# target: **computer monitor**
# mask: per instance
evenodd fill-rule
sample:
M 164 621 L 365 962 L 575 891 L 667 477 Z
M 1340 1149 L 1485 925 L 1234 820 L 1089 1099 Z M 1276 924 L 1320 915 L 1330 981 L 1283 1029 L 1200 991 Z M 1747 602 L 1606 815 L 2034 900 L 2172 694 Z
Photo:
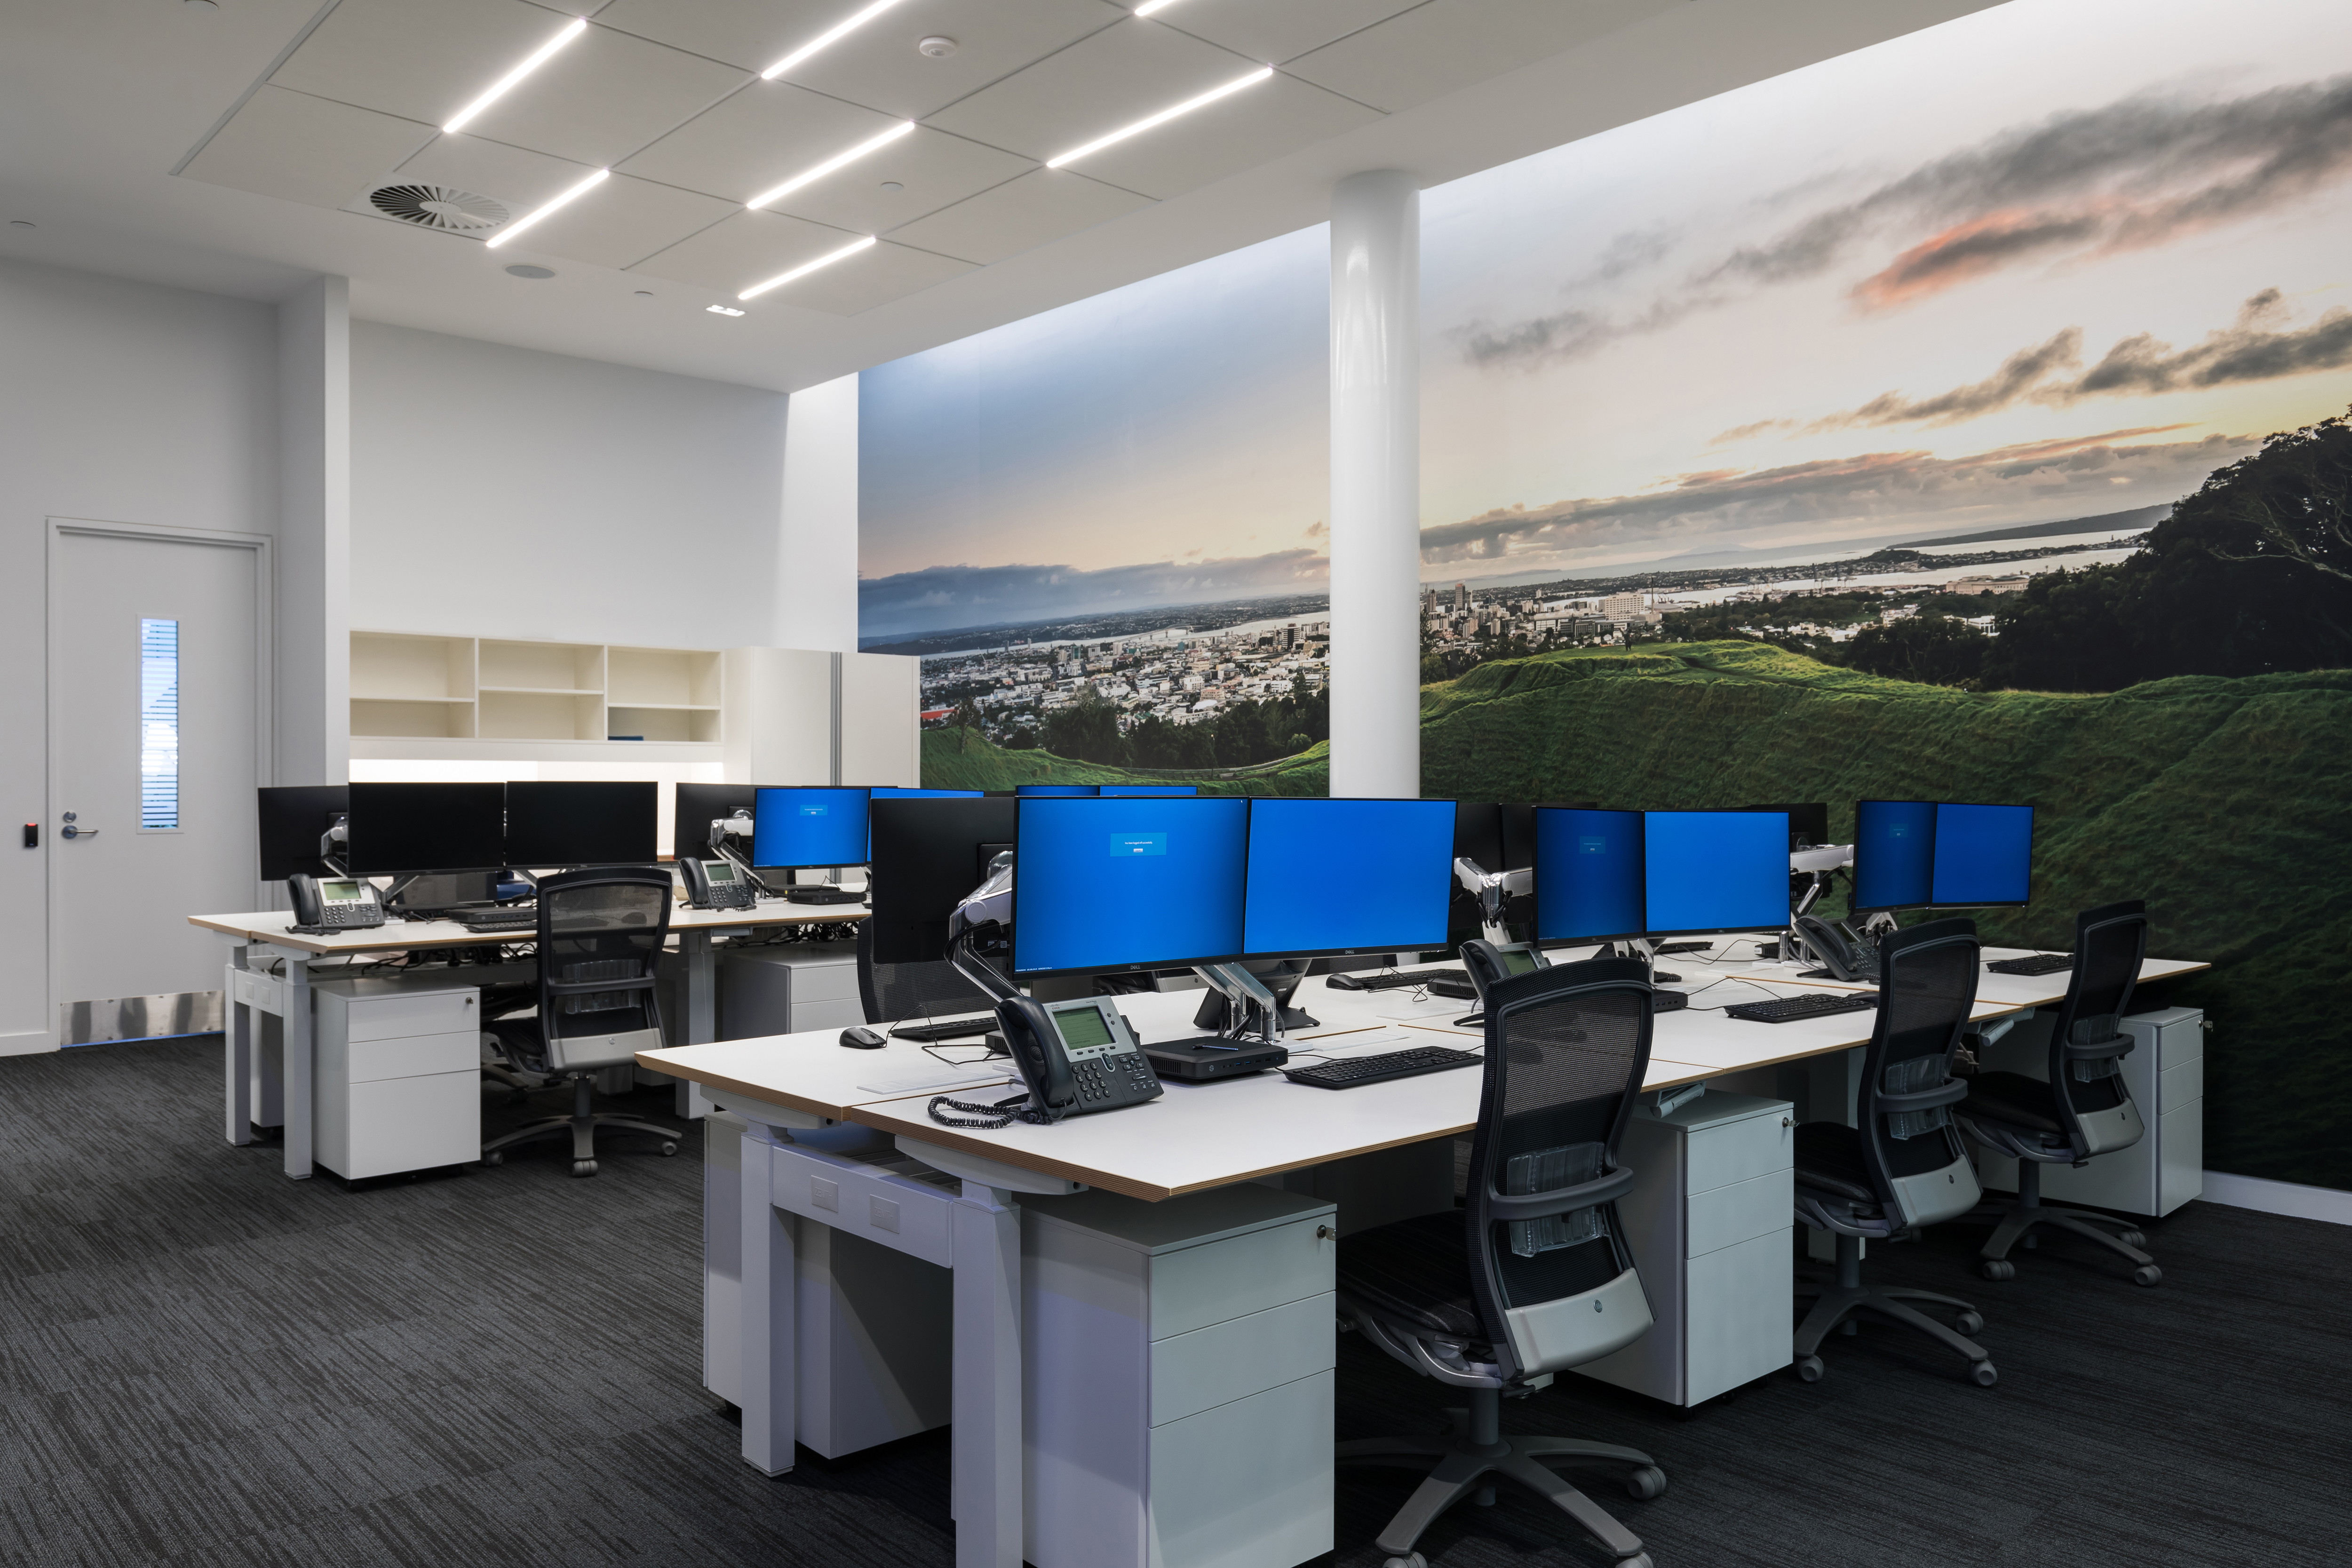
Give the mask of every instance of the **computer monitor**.
M 2021 907 L 2029 902 L 2034 809 L 2029 805 L 1942 803 L 1936 809 L 1929 902 L 1937 908 Z
M 1829 809 L 1826 803 L 1802 803 L 1751 805 L 1738 808 L 1746 811 L 1776 811 L 1787 813 L 1790 818 L 1790 848 L 1791 852 L 1802 847 L 1821 847 L 1829 843 Z
M 349 812 L 349 786 L 272 786 L 258 789 L 258 850 L 260 880 L 279 880 L 295 874 L 321 875 L 320 843 L 337 817 Z
M 1643 844 L 1643 813 L 1569 807 L 1538 807 L 1533 813 L 1535 830 L 1536 933 L 1539 942 L 1594 942 L 1642 936 L 1647 931 Z
M 346 867 L 355 876 L 497 870 L 505 868 L 504 823 L 506 784 L 502 783 L 378 783 L 351 784 Z
M 1785 811 L 1660 811 L 1643 814 L 1646 935 L 1666 937 L 1778 931 L 1788 925 L 1790 912 L 1789 874 L 1790 818 Z
M 909 786 L 870 786 L 868 793 L 871 800 L 899 799 L 981 798 L 985 795 L 983 791 L 973 789 L 927 788 Z
M 750 811 L 754 804 L 754 786 L 748 784 L 677 784 L 673 814 L 673 856 L 676 859 L 708 858 L 710 853 L 709 839 L 711 822 L 730 817 L 738 810 Z
M 1851 906 L 1855 914 L 1926 907 L 1932 902 L 1936 809 L 1933 803 L 1864 800 L 1857 803 Z
M 874 963 L 934 963 L 946 958 L 947 924 L 956 906 L 982 880 L 996 847 L 1012 843 L 1015 829 L 1015 802 L 1010 797 L 908 801 L 877 795 L 870 807 L 869 915 L 865 923 Z
M 1253 958 L 1395 953 L 1441 948 L 1447 942 L 1456 805 L 1452 800 L 1264 797 L 1249 801 L 1243 950 Z
M 1033 975 L 1171 967 L 1227 961 L 1242 956 L 1249 801 L 1236 797 L 1071 799 L 1031 797 L 1016 799 L 1013 968 L 1017 974 Z
M 1098 786 L 1080 785 L 1024 784 L 1015 787 L 1015 797 L 1094 797 L 1099 794 Z
M 658 784 L 652 781 L 509 781 L 506 786 L 505 864 L 520 868 L 549 868 L 597 865 L 646 865 L 657 859 Z
M 1098 789 L 1099 795 L 1107 797 L 1182 797 L 1198 795 L 1198 785 L 1101 785 Z
M 869 791 L 865 787 L 761 787 L 755 790 L 752 863 L 761 868 L 798 869 L 862 865 L 868 851 L 866 823 Z

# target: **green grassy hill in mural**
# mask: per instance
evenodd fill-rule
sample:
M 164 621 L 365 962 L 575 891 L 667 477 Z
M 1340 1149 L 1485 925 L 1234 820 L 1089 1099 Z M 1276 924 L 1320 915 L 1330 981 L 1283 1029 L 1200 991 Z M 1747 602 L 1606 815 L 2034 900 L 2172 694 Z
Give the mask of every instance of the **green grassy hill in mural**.
M 920 778 L 927 788 L 1012 789 L 1025 784 L 1192 784 L 1204 794 L 1322 795 L 1328 790 L 1328 742 L 1318 742 L 1300 754 L 1266 764 L 1196 772 L 1135 770 L 1066 758 L 1042 749 L 1003 749 L 977 731 L 962 733 L 950 729 L 924 731 Z
M 2038 808 L 2033 903 L 2026 910 L 1981 911 L 1979 930 L 1992 943 L 2066 947 L 2076 910 L 2116 899 L 2147 900 L 2158 952 L 2214 960 L 2216 970 L 2169 988 L 2172 1000 L 2209 1013 L 2206 1133 L 2208 1167 L 2351 1188 L 2352 1047 L 2338 992 L 2352 948 L 2352 840 L 2342 799 L 2352 756 L 2352 670 L 2169 679 L 2094 695 L 1963 691 L 1870 677 L 1748 642 L 1586 650 L 1487 664 L 1422 692 L 1424 793 L 1505 800 L 1578 800 L 1664 809 L 1816 799 L 1831 802 L 1832 836 L 1850 836 L 1857 798 L 1901 798 L 2031 803 Z

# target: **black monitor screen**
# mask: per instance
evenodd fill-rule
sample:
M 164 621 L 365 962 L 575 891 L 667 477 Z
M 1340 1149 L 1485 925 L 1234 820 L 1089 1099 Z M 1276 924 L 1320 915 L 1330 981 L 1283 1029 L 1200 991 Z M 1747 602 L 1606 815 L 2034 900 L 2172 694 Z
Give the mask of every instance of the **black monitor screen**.
M 672 857 L 678 859 L 709 858 L 709 824 L 730 817 L 738 808 L 748 812 L 753 806 L 754 786 L 748 784 L 680 783 L 675 787 Z
M 506 786 L 506 864 L 520 868 L 548 868 L 576 866 L 652 863 L 657 857 L 658 784 L 651 781 L 510 781 Z
M 1739 808 L 1749 811 L 1776 811 L 1787 813 L 1790 818 L 1790 847 L 1792 852 L 1800 848 L 1824 846 L 1830 842 L 1827 803 L 1802 803 L 1754 805 Z
M 262 880 L 278 880 L 295 874 L 321 874 L 320 843 L 336 818 L 349 810 L 349 786 L 266 786 L 258 790 L 258 826 L 259 876 Z
M 351 785 L 347 868 L 354 876 L 392 875 L 439 871 L 496 870 L 504 868 L 504 783 L 355 783 Z
M 894 964 L 943 961 L 949 918 L 957 906 L 984 878 L 985 863 L 996 847 L 1012 843 L 1016 803 L 1011 798 L 896 800 L 877 795 L 871 804 L 870 915 L 866 922 L 874 963 Z

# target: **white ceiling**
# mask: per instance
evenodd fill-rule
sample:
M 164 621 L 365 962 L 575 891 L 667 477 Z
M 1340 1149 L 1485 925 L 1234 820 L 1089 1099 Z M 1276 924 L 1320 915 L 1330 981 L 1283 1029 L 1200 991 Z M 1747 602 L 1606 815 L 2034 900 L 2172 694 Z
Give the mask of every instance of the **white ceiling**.
M 349 275 L 359 317 L 756 385 L 794 389 L 1323 219 L 1332 182 L 1361 168 L 1402 167 L 1431 184 L 1985 6 L 1990 0 L 1179 0 L 1147 20 L 1105 0 L 908 0 L 771 83 L 755 73 L 858 7 L 856 0 L 34 0 L 0 16 L 0 255 L 268 300 L 321 270 Z M 435 184 L 488 195 L 517 218 L 606 165 L 612 178 L 495 250 L 474 233 L 427 232 L 383 216 L 366 199 L 379 184 Z M 1269 63 L 1273 79 L 1055 171 L 1043 160 Z M 436 128 L 575 16 L 589 28 L 455 137 Z M 744 200 L 908 118 L 915 132 L 756 212 Z M 868 234 L 882 241 L 719 318 L 703 308 Z M 957 40 L 944 59 L 914 48 L 930 34 Z M 543 281 L 509 276 L 516 263 L 552 269 Z

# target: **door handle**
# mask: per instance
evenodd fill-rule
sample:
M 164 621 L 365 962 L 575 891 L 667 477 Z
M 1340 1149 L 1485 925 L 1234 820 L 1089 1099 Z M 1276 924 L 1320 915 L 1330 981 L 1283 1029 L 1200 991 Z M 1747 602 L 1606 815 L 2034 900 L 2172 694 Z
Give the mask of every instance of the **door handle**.
M 79 837 L 97 837 L 100 830 L 83 828 L 68 824 L 60 829 L 61 837 L 70 840 Z

